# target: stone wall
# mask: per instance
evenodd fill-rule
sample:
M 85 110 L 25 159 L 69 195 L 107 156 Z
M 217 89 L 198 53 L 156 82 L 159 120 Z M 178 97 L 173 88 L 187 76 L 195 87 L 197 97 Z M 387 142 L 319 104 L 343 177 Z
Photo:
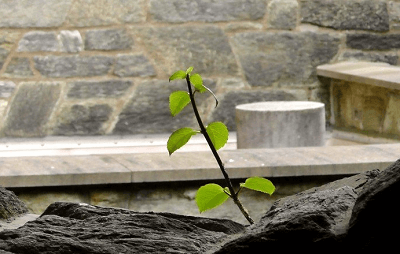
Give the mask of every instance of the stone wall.
M 0 101 L 1 135 L 8 137 L 33 137 L 53 135 L 120 135 L 169 132 L 184 125 L 196 125 L 189 108 L 173 120 L 168 111 L 168 96 L 171 91 L 181 88 L 184 84 L 177 82 L 168 84 L 168 78 L 174 71 L 192 66 L 202 75 L 206 82 L 216 93 L 220 100 L 220 106 L 214 110 L 212 98 L 208 95 L 200 95 L 200 108 L 206 120 L 223 120 L 231 130 L 235 130 L 234 115 L 234 106 L 240 103 L 275 100 L 309 100 L 326 102 L 329 120 L 329 89 L 319 82 L 314 68 L 318 65 L 352 58 L 373 61 L 381 61 L 397 65 L 400 50 L 400 1 L 377 0 L 250 0 L 211 1 L 205 0 L 43 0 L 29 1 L 0 0 Z

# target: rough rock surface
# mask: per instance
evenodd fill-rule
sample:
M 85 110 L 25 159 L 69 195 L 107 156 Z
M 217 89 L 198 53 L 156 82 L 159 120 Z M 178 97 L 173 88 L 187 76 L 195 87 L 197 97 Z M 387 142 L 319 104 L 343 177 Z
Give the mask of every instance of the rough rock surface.
M 28 212 L 28 210 L 25 204 L 21 201 L 18 198 L 14 193 L 1 187 L 0 188 L 0 220 L 7 220 L 11 219 L 16 216 L 18 216 L 24 214 Z
M 399 225 L 394 202 L 400 186 L 400 159 L 384 171 L 374 170 L 343 179 L 278 200 L 256 225 L 247 227 L 228 220 L 211 219 L 185 216 L 167 213 L 140 213 L 122 209 L 106 208 L 74 203 L 53 203 L 37 220 L 29 222 L 18 229 L 0 231 L 0 253 L 210 253 L 251 253 L 262 248 L 272 253 L 305 250 L 309 253 L 321 253 L 322 249 L 330 252 L 347 250 L 385 250 L 396 246 L 394 231 Z

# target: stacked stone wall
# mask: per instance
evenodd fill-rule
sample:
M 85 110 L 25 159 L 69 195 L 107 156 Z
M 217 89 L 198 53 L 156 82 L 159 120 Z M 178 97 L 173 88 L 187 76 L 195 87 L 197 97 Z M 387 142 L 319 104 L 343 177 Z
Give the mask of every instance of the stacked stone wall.
M 195 121 L 189 109 L 173 119 L 168 112 L 168 96 L 171 91 L 184 88 L 185 84 L 177 82 L 168 83 L 168 77 L 176 70 L 194 66 L 196 72 L 200 73 L 208 86 L 214 90 L 220 101 L 219 107 L 214 109 L 213 98 L 206 94 L 200 96 L 199 103 L 204 119 L 224 121 L 231 130 L 235 130 L 234 106 L 241 103 L 275 100 L 304 100 L 321 101 L 327 104 L 327 116 L 329 120 L 329 90 L 317 77 L 315 68 L 319 65 L 349 59 L 387 62 L 397 66 L 400 49 L 400 1 L 376 0 L 238 0 L 221 1 L 195 0 L 19 0 L 0 0 L 0 105 L 1 137 L 36 137 L 54 135 L 122 135 L 170 132 L 184 125 L 195 126 Z

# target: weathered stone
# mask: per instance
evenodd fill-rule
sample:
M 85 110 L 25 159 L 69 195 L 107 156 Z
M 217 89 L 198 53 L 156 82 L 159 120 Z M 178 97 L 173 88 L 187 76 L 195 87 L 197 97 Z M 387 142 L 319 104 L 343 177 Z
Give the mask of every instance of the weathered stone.
M 248 103 L 266 101 L 290 101 L 297 100 L 296 96 L 290 93 L 283 91 L 232 91 L 222 96 L 219 95 L 219 104 L 217 108 L 213 111 L 209 121 L 211 122 L 216 121 L 221 121 L 225 123 L 229 130 L 236 130 L 235 115 L 235 107 L 238 105 Z
M 273 0 L 268 3 L 268 7 L 267 14 L 268 12 L 267 20 L 269 28 L 291 30 L 296 28 L 297 24 L 297 16 L 298 2 L 295 0 Z
M 105 104 L 99 104 L 97 105 L 74 105 L 70 107 L 68 106 L 63 107 L 61 113 L 57 119 L 56 127 L 54 128 L 53 135 L 96 135 L 105 134 L 104 124 L 108 121 L 113 110 L 109 105 Z
M 35 31 L 31 31 L 31 32 L 26 33 L 23 37 L 19 42 L 17 50 L 19 52 L 26 52 L 45 51 L 52 52 L 59 51 L 59 42 L 57 39 L 56 33 L 54 32 Z
M 122 192 L 121 191 L 99 190 L 95 190 L 90 192 L 90 203 L 91 205 L 102 206 L 110 207 L 123 208 L 127 209 L 128 207 L 130 192 L 126 191 Z
M 178 29 L 174 27 L 143 28 L 136 31 L 141 38 L 146 49 L 152 57 L 153 61 L 157 63 L 158 70 L 163 71 L 162 75 L 169 76 L 176 71 L 191 66 L 195 66 L 195 71 L 204 75 L 208 75 L 217 74 L 222 75 L 227 74 L 232 75 L 236 75 L 238 70 L 237 64 L 226 36 L 221 29 L 215 26 L 185 26 Z
M 5 61 L 8 56 L 10 51 L 9 50 L 2 47 L 0 47 L 0 69 L 2 68 Z
M 65 30 L 63 30 L 59 32 L 58 38 L 61 44 L 61 51 L 71 53 L 75 53 L 79 52 L 83 50 L 83 43 L 82 38 L 79 32 L 80 31 L 75 30 L 71 31 Z
M 379 1 L 369 0 L 356 0 L 352 1 L 340 0 L 325 0 L 321 1 L 303 0 L 301 2 L 301 15 L 303 23 L 307 23 L 314 24 L 319 26 L 328 27 L 341 30 L 361 30 L 384 31 L 389 31 L 389 18 L 386 1 L 378 0 Z
M 230 23 L 225 26 L 224 31 L 227 32 L 235 32 L 244 31 L 255 30 L 259 30 L 263 29 L 263 25 L 259 23 L 253 22 L 241 22 L 239 23 Z
M 90 30 L 86 32 L 85 43 L 85 50 L 119 50 L 130 49 L 133 43 L 132 39 L 130 37 L 124 29 L 101 29 L 97 30 Z
M 2 187 L 0 187 L 0 220 L 9 220 L 13 218 L 14 217 L 19 216 L 28 212 L 28 210 L 26 206 L 14 193 L 14 192 L 7 190 Z
M 7 136 L 22 137 L 43 136 L 47 134 L 46 124 L 61 93 L 61 84 L 58 82 L 24 82 L 19 84 L 17 92 L 11 103 L 9 111 L 5 123 L 4 132 Z
M 139 76 L 142 77 L 155 76 L 156 74 L 155 70 L 153 66 L 146 57 L 142 54 L 137 54 L 133 55 L 118 55 L 116 60 L 116 64 L 114 70 L 114 74 L 120 77 L 135 77 Z
M 152 18 L 157 21 L 164 22 L 171 22 L 176 23 L 194 21 L 216 22 L 221 21 L 252 20 L 260 19 L 264 16 L 266 7 L 265 5 L 265 1 L 259 0 L 237 0 L 225 2 L 202 0 L 191 1 L 181 0 L 166 1 L 150 0 L 150 13 Z
M 232 41 L 240 60 L 249 84 L 253 86 L 271 86 L 275 83 L 282 85 L 300 84 L 311 83 L 317 81 L 316 70 L 317 66 L 328 62 L 338 53 L 341 37 L 324 33 L 306 32 L 297 33 L 289 32 L 271 32 L 267 33 L 263 32 L 252 33 L 241 33 L 234 36 Z
M 370 50 L 379 50 L 400 49 L 400 34 L 390 34 L 386 35 L 370 34 L 364 33 L 362 34 L 347 34 L 346 42 L 348 47 L 357 49 Z
M 70 98 L 77 98 L 81 99 L 94 98 L 114 98 L 119 97 L 124 95 L 129 88 L 133 85 L 132 81 L 116 80 L 108 80 L 106 81 L 77 81 L 71 82 L 67 84 L 68 88 L 67 97 Z
M 0 20 L 0 27 L 14 27 L 18 28 L 33 27 L 56 27 L 61 26 L 64 22 L 72 1 L 73 0 L 38 0 L 34 1 L 28 0 L 13 1 L 9 0 L 0 0 L 0 16 L 2 17 Z
M 10 77 L 22 78 L 34 76 L 31 68 L 29 59 L 25 57 L 15 57 L 11 59 L 11 60 L 7 66 L 7 67 L 3 75 L 3 76 Z
M 177 129 L 186 126 L 196 128 L 198 126 L 193 115 L 193 112 L 189 105 L 181 112 L 176 116 L 172 118 L 169 108 L 169 96 L 171 92 L 178 90 L 187 90 L 187 84 L 183 81 L 179 82 L 175 80 L 173 85 L 167 81 L 159 80 L 142 82 L 135 91 L 134 95 L 124 108 L 119 116 L 119 120 L 116 125 L 114 130 L 114 134 L 132 134 L 155 133 L 163 133 L 175 131 Z M 206 100 L 210 97 L 209 93 L 204 93 L 202 94 L 198 94 L 196 102 L 198 104 L 199 110 L 204 110 Z M 205 79 L 204 84 L 211 89 L 216 86 L 213 81 Z
M 0 81 L 0 97 L 2 98 L 6 98 L 10 97 L 13 93 L 16 87 L 15 83 L 11 81 Z
M 400 95 L 398 94 L 389 94 L 389 98 L 387 104 L 386 113 L 384 117 L 383 126 L 383 131 L 384 133 L 393 134 L 399 136 L 400 136 L 400 113 L 398 109 L 398 108 L 400 104 Z
M 385 62 L 393 65 L 397 65 L 399 57 L 398 57 L 397 53 L 393 52 L 368 52 L 362 51 L 346 50 L 339 56 L 339 60 L 354 60 L 376 62 Z
M 72 5 L 67 18 L 67 23 L 71 26 L 83 27 L 96 26 L 103 26 L 117 24 L 131 23 L 144 22 L 146 19 L 146 0 L 132 0 L 128 1 L 122 0 L 76 0 Z
M 390 20 L 394 22 L 400 22 L 400 2 L 398 2 L 390 1 L 388 4 L 388 8 Z
M 35 67 L 43 76 L 50 77 L 78 77 L 106 75 L 110 70 L 114 60 L 113 57 L 105 56 L 35 56 L 34 59 Z
M 400 160 L 398 160 L 365 185 L 362 191 L 359 195 L 355 203 L 349 225 L 348 233 L 345 244 L 354 247 L 348 250 L 355 251 L 389 252 L 397 243 L 398 239 L 396 235 L 392 231 L 400 226 L 400 222 L 398 218 L 397 205 L 398 192 L 400 189 Z

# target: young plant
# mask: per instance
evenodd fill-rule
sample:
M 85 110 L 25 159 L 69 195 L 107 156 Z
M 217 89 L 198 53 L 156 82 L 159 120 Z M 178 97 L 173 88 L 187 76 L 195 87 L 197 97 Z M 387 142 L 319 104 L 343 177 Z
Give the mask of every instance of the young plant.
M 172 133 L 167 143 L 167 148 L 170 155 L 183 146 L 189 141 L 191 137 L 199 133 L 203 134 L 214 156 L 225 179 L 227 186 L 224 188 L 217 184 L 206 184 L 198 189 L 195 199 L 200 213 L 218 206 L 225 202 L 229 197 L 233 200 L 250 224 L 254 224 L 253 220 L 238 198 L 242 188 L 247 188 L 253 190 L 262 192 L 271 195 L 276 190 L 271 181 L 260 177 L 254 177 L 248 178 L 245 182 L 240 184 L 238 192 L 235 190 L 227 173 L 220 157 L 217 151 L 225 145 L 228 139 L 229 133 L 227 127 L 221 122 L 215 122 L 211 123 L 207 126 L 204 125 L 197 108 L 195 97 L 196 92 L 203 93 L 207 91 L 213 95 L 216 101 L 216 106 L 218 105 L 218 101 L 214 93 L 204 85 L 200 74 L 191 74 L 194 67 L 189 67 L 186 71 L 180 70 L 174 73 L 168 80 L 185 79 L 187 83 L 188 91 L 176 91 L 170 94 L 169 101 L 169 105 L 172 116 L 175 116 L 190 103 L 191 103 L 197 121 L 199 126 L 200 130 L 196 130 L 188 127 L 180 128 Z

